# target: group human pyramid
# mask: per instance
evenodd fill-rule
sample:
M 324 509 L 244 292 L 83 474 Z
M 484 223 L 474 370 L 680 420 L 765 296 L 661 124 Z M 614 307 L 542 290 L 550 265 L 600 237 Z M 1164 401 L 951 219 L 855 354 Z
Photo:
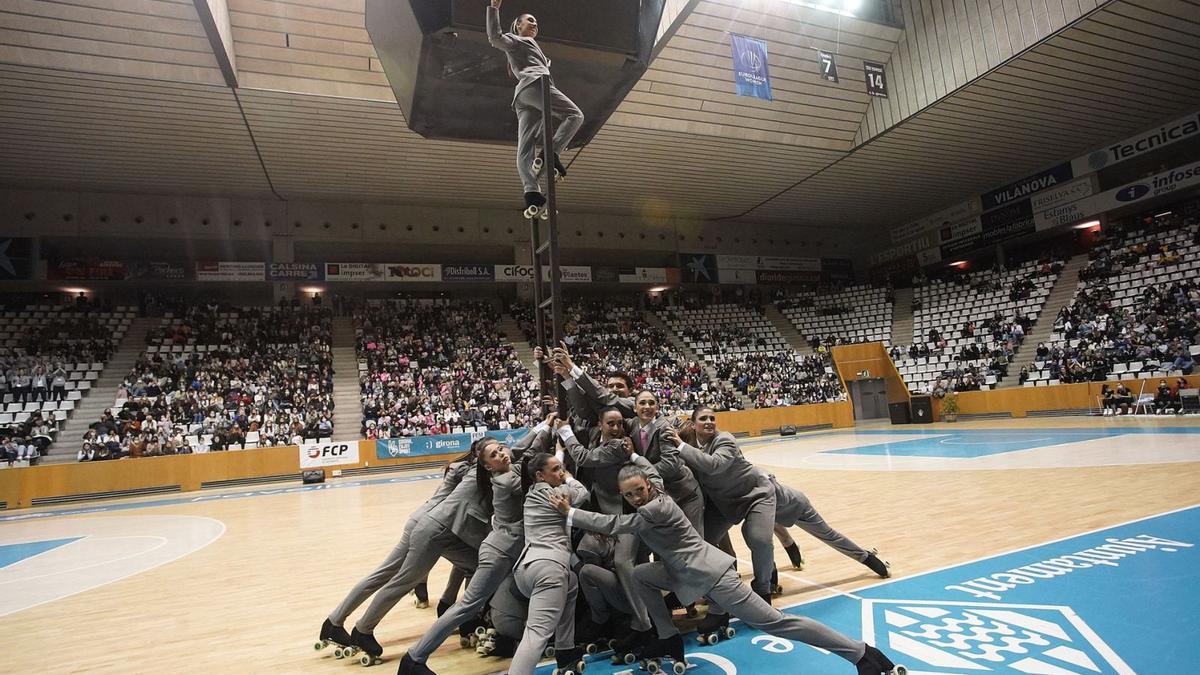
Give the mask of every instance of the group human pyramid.
M 398 674 L 433 674 L 426 661 L 457 630 L 463 647 L 474 647 L 482 656 L 511 657 L 509 674 L 531 674 L 541 659 L 554 656 L 557 675 L 578 675 L 588 666 L 587 656 L 610 652 L 613 664 L 635 664 L 653 673 L 669 665 L 677 675 L 688 668 L 680 626 L 701 615 L 695 606 L 708 604 L 695 627 L 701 645 L 735 637 L 730 617 L 769 634 L 809 644 L 847 659 L 861 675 L 906 673 L 879 650 L 806 617 L 773 608 L 772 595 L 779 590 L 773 540 L 779 536 L 795 568 L 804 562 L 786 529 L 795 525 L 884 578 L 889 576 L 889 564 L 829 526 L 801 491 L 783 484 L 744 456 L 732 435 L 717 428 L 715 410 L 700 404 L 687 419 L 661 415 L 656 394 L 647 390 L 631 391 L 627 376 L 616 372 L 603 385 L 574 363 L 564 343 L 548 354 L 538 347 L 534 353 L 560 376 L 560 385 L 546 402 L 553 411 L 510 447 L 488 436 L 474 442 L 469 452 L 449 463 L 439 488 L 407 521 L 399 541 L 380 566 L 360 581 L 324 620 L 316 648 L 334 647 L 337 658 L 358 657 L 364 666 L 382 662 L 383 649 L 373 635 L 375 627 L 405 594 L 416 592 L 418 607 L 429 606 L 425 580 L 439 557 L 455 567 L 434 623 L 401 658 Z M 751 554 L 753 577 L 748 587 L 740 578 L 728 531 L 738 523 Z M 372 600 L 348 633 L 345 621 L 368 597 Z

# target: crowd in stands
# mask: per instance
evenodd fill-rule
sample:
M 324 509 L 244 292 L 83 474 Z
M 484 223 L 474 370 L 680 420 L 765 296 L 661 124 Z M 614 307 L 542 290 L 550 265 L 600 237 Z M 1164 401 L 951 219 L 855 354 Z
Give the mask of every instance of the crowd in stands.
M 780 351 L 771 353 L 753 353 L 718 357 L 716 369 L 719 376 L 731 382 L 734 387 L 752 400 L 755 408 L 766 408 L 844 400 L 846 396 L 838 377 L 832 368 L 832 360 L 826 352 L 805 356 L 791 351 Z
M 564 334 L 573 359 L 578 365 L 598 379 L 614 371 L 626 372 L 632 378 L 635 390 L 645 388 L 656 393 L 664 413 L 688 412 L 700 404 L 711 405 L 722 410 L 736 410 L 743 407 L 736 394 L 720 382 L 711 380 L 702 364 L 685 356 L 664 331 L 646 322 L 639 311 L 631 305 L 607 300 L 577 300 L 564 307 Z M 528 305 L 517 305 L 511 310 L 532 346 L 536 341 L 533 308 Z M 687 301 L 699 303 L 699 299 L 689 296 Z
M 214 302 L 185 308 L 179 315 L 169 312 L 161 327 L 150 332 L 150 345 L 123 380 L 117 392 L 116 402 L 86 433 L 77 459 L 86 461 L 213 451 L 258 446 L 285 445 L 328 437 L 333 431 L 331 324 L 329 311 L 309 308 L 230 308 Z
M 1034 373 L 1045 372 L 1049 382 L 1070 383 L 1107 380 L 1114 375 L 1166 373 L 1191 374 L 1195 367 L 1194 345 L 1200 344 L 1200 285 L 1189 275 L 1180 276 L 1158 268 L 1181 262 L 1169 252 L 1175 250 L 1193 251 L 1200 245 L 1200 228 L 1194 220 L 1175 217 L 1156 220 L 1150 227 L 1128 234 L 1114 227 L 1089 254 L 1089 264 L 1080 271 L 1081 284 L 1072 302 L 1060 311 L 1055 322 L 1056 341 L 1038 345 L 1034 362 L 1022 367 L 1022 383 Z
M 423 300 L 397 300 L 359 305 L 353 311 L 359 362 L 365 438 L 386 438 L 449 433 L 457 428 L 505 429 L 525 427 L 536 416 L 539 386 L 498 328 L 499 313 L 491 303 Z

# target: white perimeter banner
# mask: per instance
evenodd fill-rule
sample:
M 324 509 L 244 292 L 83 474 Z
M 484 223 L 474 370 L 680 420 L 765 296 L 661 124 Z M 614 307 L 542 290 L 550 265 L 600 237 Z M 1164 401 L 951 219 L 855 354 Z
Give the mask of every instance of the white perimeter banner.
M 973 214 L 974 209 L 971 201 L 966 201 L 949 207 L 915 221 L 891 228 L 890 234 L 892 243 L 897 244 L 925 233 L 937 230 L 946 222 L 954 223 L 968 219 Z
M 1042 230 L 1079 221 L 1085 218 L 1101 214 L 1122 206 L 1168 194 L 1177 190 L 1200 184 L 1200 162 L 1192 162 L 1097 195 L 1035 214 L 1035 223 L 1038 230 Z
M 494 269 L 496 282 L 529 282 L 533 280 L 534 269 L 533 265 L 496 265 Z M 590 266 L 565 266 L 560 266 L 561 281 L 568 283 L 584 283 L 592 281 L 592 271 Z M 542 275 L 543 281 L 550 281 L 550 270 L 549 266 L 543 266 Z
M 348 441 L 344 442 L 318 443 L 303 444 L 299 446 L 299 452 L 300 468 L 308 469 L 355 464 L 359 462 L 359 446 L 357 441 Z
M 325 263 L 325 281 L 348 281 L 353 282 L 376 281 L 383 281 L 385 277 L 384 265 L 373 263 Z
M 755 270 L 745 269 L 726 269 L 718 268 L 718 275 L 719 283 L 726 284 L 757 284 L 757 274 Z
M 817 272 L 821 271 L 821 260 L 817 258 L 804 258 L 769 256 L 733 255 L 722 255 L 716 256 L 718 270 L 753 270 L 776 271 L 802 271 Z
M 653 268 L 639 267 L 634 269 L 634 274 L 619 274 L 618 280 L 622 283 L 666 283 L 668 279 L 666 268 Z
M 392 263 L 384 264 L 386 275 L 386 280 L 404 282 L 440 282 L 442 278 L 440 264 Z
M 266 264 L 262 262 L 196 262 L 196 277 L 198 281 L 264 281 L 266 277 Z

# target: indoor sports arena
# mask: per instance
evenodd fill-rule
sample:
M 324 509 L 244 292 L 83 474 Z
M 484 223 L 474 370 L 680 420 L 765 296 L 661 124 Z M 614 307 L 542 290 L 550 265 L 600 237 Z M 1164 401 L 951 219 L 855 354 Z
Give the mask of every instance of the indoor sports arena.
M 393 673 L 401 675 L 1117 674 L 1182 672 L 1200 661 L 1195 575 L 1200 551 L 1200 0 L 12 0 L 0 9 L 0 631 L 13 636 L 0 673 Z

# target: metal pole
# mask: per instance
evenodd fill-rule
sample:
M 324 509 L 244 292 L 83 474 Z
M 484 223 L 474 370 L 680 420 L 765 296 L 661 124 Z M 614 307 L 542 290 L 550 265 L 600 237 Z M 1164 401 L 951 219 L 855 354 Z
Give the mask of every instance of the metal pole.
M 543 147 L 545 162 L 549 232 L 549 250 L 551 313 L 553 346 L 557 347 L 564 337 L 562 323 L 562 303 L 557 218 L 552 118 L 551 109 L 551 79 L 549 75 L 543 75 L 540 79 L 543 108 Z

